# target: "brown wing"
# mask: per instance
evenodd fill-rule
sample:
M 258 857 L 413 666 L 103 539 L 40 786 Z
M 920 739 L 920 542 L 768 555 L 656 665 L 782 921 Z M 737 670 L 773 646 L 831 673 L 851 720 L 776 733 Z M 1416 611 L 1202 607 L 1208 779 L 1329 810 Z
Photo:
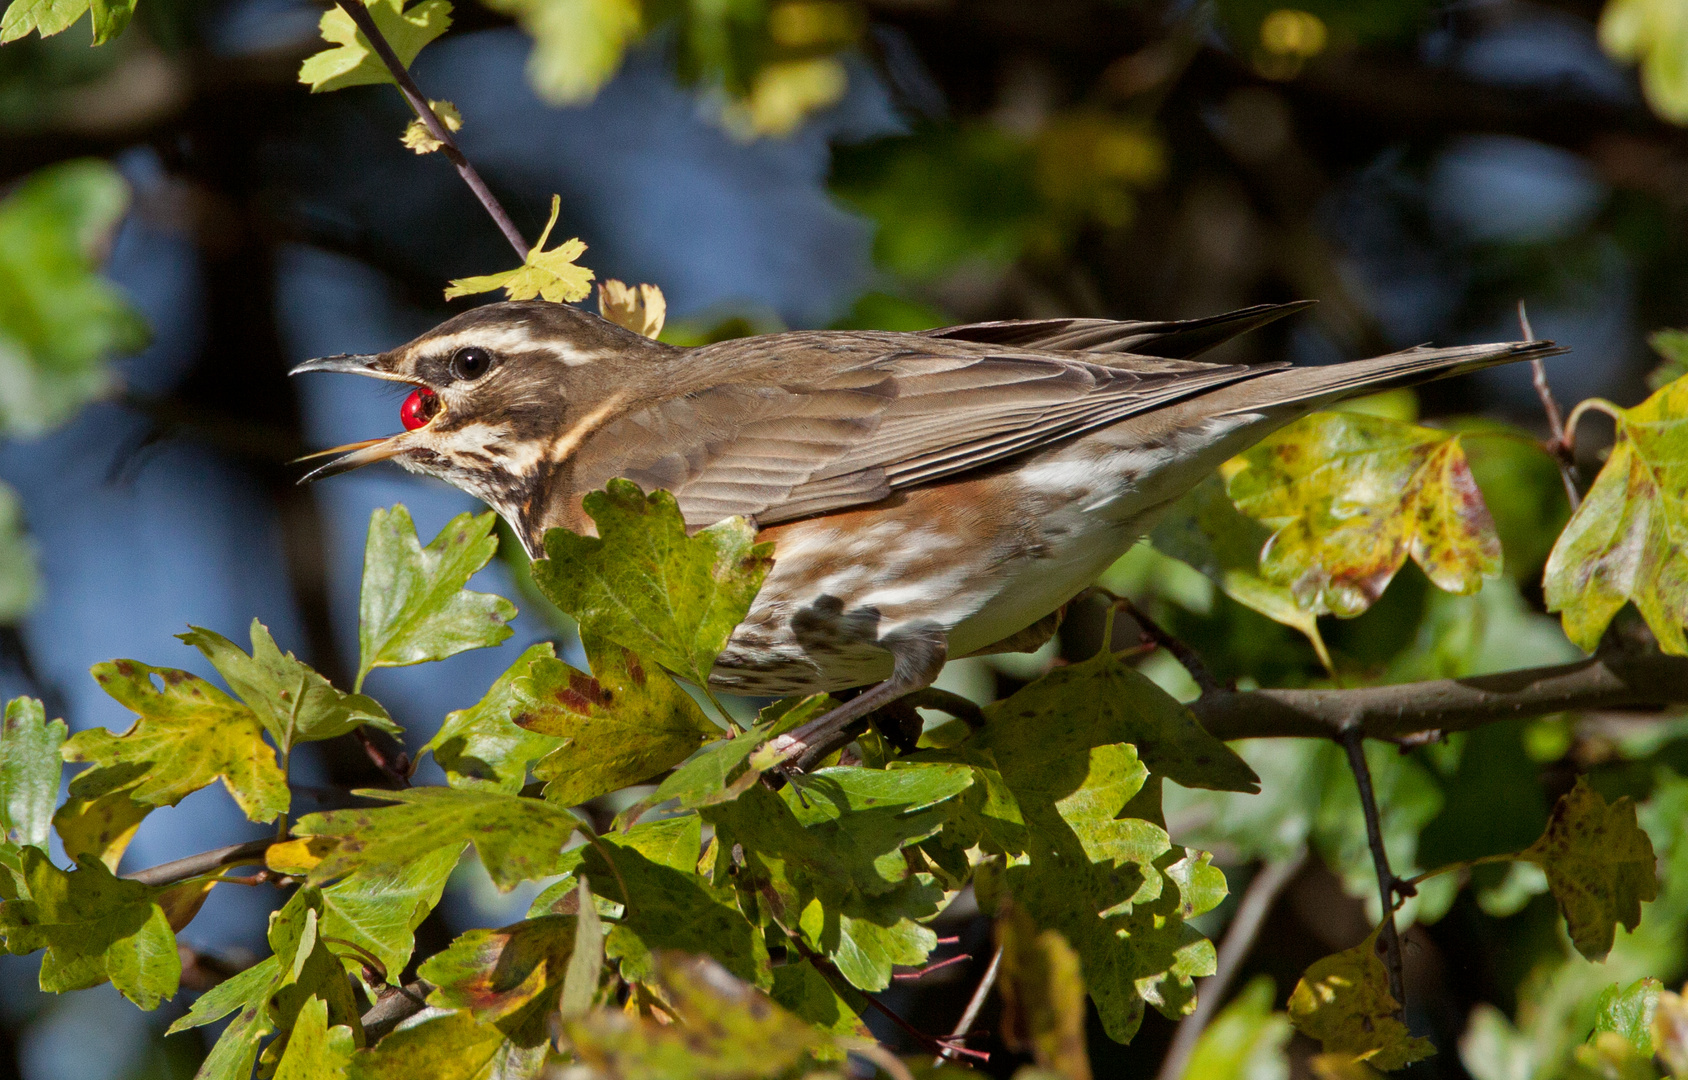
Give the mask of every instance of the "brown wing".
M 1313 300 L 1280 304 L 1262 304 L 1206 318 L 1172 321 L 1125 321 L 1101 319 L 1058 318 L 977 323 L 926 331 L 926 336 L 942 339 L 968 341 L 1014 348 L 1101 353 L 1130 353 L 1169 358 L 1192 358 L 1235 337 L 1312 306 Z
M 1110 357 L 1107 365 L 1048 355 L 934 350 L 884 354 L 811 383 L 773 386 L 724 385 L 669 400 L 611 422 L 591 437 L 574 458 L 573 489 L 591 490 L 618 476 L 675 493 L 688 524 L 706 525 L 731 515 L 752 516 L 763 525 L 875 501 L 899 488 L 950 476 L 1055 442 L 1206 389 L 1262 373 L 1271 368 L 1204 364 L 1150 358 Z

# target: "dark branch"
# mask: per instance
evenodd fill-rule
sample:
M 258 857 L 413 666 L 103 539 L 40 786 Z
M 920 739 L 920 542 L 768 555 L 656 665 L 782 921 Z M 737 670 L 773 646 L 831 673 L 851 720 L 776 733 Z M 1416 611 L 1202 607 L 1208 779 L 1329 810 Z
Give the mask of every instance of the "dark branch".
M 351 19 L 392 74 L 407 102 L 433 138 L 441 143 L 443 152 L 523 261 L 527 258 L 528 248 L 523 237 L 507 213 L 459 148 L 448 128 L 441 122 L 407 70 L 379 30 L 367 8 L 360 0 L 337 0 L 339 6 Z
M 1571 444 L 1568 440 L 1562 412 L 1549 384 L 1543 359 L 1538 356 L 1531 359 L 1532 381 L 1544 410 L 1549 429 L 1549 439 L 1544 446 L 1558 465 L 1561 478 L 1572 511 L 1578 508 L 1581 497 L 1576 483 L 1575 462 Z M 1535 340 L 1524 301 L 1520 298 L 1517 308 L 1521 331 L 1526 342 Z
M 1391 995 L 1395 999 L 1397 1016 L 1404 1018 L 1405 1007 L 1404 968 L 1400 939 L 1394 916 L 1397 880 L 1390 867 L 1382 837 L 1380 816 L 1363 747 L 1364 737 L 1358 729 L 1349 729 L 1344 735 L 1342 743 L 1357 785 L 1365 822 L 1368 842 L 1378 882 L 1382 912 L 1380 940 L 1385 954 L 1385 963 Z
M 1567 664 L 1474 677 L 1342 690 L 1296 690 L 1218 691 L 1201 697 L 1188 706 L 1212 734 L 1222 739 L 1269 737 L 1317 737 L 1339 739 L 1352 728 L 1367 737 L 1397 740 L 1423 732 L 1467 730 L 1506 719 L 1539 717 L 1565 711 L 1665 705 L 1688 701 L 1688 658 L 1648 655 L 1611 654 Z
M 124 875 L 126 879 L 152 886 L 165 886 L 208 874 L 220 869 L 242 865 L 261 863 L 267 850 L 277 841 L 273 838 L 266 838 L 216 849 Z
M 370 1009 L 363 1014 L 361 1021 L 367 1040 L 372 1044 L 380 1039 L 405 1020 L 426 1009 L 426 996 L 434 988 L 424 980 L 417 980 L 399 987 L 388 987 Z

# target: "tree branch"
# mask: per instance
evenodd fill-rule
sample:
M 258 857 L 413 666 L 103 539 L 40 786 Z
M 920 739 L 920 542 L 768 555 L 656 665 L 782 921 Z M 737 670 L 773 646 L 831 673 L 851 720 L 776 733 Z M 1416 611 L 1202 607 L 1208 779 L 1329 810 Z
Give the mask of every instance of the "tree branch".
M 1548 381 L 1544 360 L 1539 356 L 1531 358 L 1532 382 L 1544 410 L 1549 429 L 1549 438 L 1545 447 L 1559 467 L 1562 482 L 1572 511 L 1577 510 L 1581 498 L 1576 481 L 1574 456 L 1568 439 L 1562 413 Z M 1521 330 L 1526 341 L 1535 341 L 1524 300 L 1519 299 L 1517 309 Z
M 398 58 L 380 31 L 364 3 L 359 0 L 337 0 L 338 5 L 351 19 L 389 70 L 407 102 L 433 138 L 442 144 L 442 151 L 523 261 L 527 259 L 528 247 L 510 217 L 457 145 L 452 134 L 440 120 L 404 65 Z
M 223 868 L 262 862 L 266 851 L 276 842 L 275 838 L 266 838 L 215 849 L 124 875 L 125 879 L 151 886 L 165 886 L 201 876 Z
M 419 979 L 399 987 L 389 987 L 361 1018 L 361 1025 L 369 1042 L 373 1044 L 405 1020 L 427 1008 L 425 998 L 434 987 L 425 981 Z
M 1215 691 L 1191 702 L 1189 708 L 1212 734 L 1224 740 L 1265 737 L 1313 737 L 1339 739 L 1352 728 L 1369 738 L 1399 739 L 1428 732 L 1467 730 L 1501 720 L 1544 716 L 1564 711 L 1664 705 L 1688 701 L 1688 658 L 1614 653 L 1561 665 L 1466 678 L 1338 690 Z
M 1397 880 L 1391 869 L 1382 837 L 1380 816 L 1363 747 L 1364 737 L 1358 729 L 1349 729 L 1344 735 L 1342 743 L 1357 785 L 1367 831 L 1367 838 L 1378 882 L 1382 912 L 1381 937 L 1390 992 L 1395 1001 L 1397 1015 L 1404 1019 L 1405 1008 L 1404 965 L 1399 934 L 1394 915 Z

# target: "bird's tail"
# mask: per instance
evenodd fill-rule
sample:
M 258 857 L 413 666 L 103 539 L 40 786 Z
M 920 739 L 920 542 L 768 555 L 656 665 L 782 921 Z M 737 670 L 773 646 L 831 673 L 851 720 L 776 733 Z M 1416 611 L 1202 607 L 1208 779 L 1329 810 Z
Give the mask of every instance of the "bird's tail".
M 1189 359 L 1241 335 L 1312 306 L 1313 300 L 1278 304 L 1262 304 L 1200 319 L 1157 321 L 1128 321 L 1101 319 L 1063 318 L 976 323 L 927 331 L 925 336 L 1029 349 L 1100 354 L 1127 354 L 1173 359 Z
M 1220 392 L 1226 399 L 1221 415 L 1300 406 L 1302 411 L 1312 411 L 1350 398 L 1418 384 L 1512 362 L 1562 354 L 1568 351 L 1551 341 L 1532 341 L 1470 345 L 1445 348 L 1418 347 L 1370 359 L 1328 365 L 1283 368 L 1234 385 Z

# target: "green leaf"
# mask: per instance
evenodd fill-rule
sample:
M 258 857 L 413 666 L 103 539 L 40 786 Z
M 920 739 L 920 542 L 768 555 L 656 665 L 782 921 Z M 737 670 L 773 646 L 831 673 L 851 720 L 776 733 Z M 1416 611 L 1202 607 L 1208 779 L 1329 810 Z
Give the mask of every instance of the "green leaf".
M 312 886 L 298 889 L 280 910 L 271 914 L 267 937 L 278 963 L 275 980 L 268 989 L 264 1008 L 277 1028 L 286 1034 L 295 1026 L 298 1015 L 313 997 L 327 1002 L 329 1022 L 361 1029 L 360 1015 L 352 989 L 339 957 L 332 951 L 323 933 L 324 907 L 321 890 Z M 264 1060 L 272 1064 L 286 1050 L 286 1036 L 271 1043 L 264 1051 Z
M 1616 983 L 1602 991 L 1596 1002 L 1596 1018 L 1591 1038 L 1604 1033 L 1614 1033 L 1625 1039 L 1636 1052 L 1650 1058 L 1655 1052 L 1653 1024 L 1663 986 L 1659 979 L 1649 976 L 1637 980 L 1626 987 Z
M 45 850 L 58 793 L 61 770 L 61 747 L 68 731 L 63 720 L 46 721 L 43 704 L 37 699 L 20 697 L 7 702 L 0 726 L 0 839 Z
M 346 1075 L 346 1070 L 355 1047 L 352 1029 L 346 1026 L 328 1027 L 328 1005 L 322 999 L 312 996 L 300 1011 L 272 1080 L 338 1080 Z
M 156 891 L 140 883 L 118 879 L 99 860 L 85 860 L 74 873 L 59 870 L 38 847 L 26 847 L 21 854 L 22 874 L 29 898 L 0 902 L 0 931 L 10 952 L 17 956 L 45 948 L 40 971 L 41 989 L 57 993 L 91 987 L 109 980 L 126 997 L 147 1011 L 175 994 L 182 970 L 174 933 L 156 899 Z
M 594 272 L 576 263 L 587 247 L 582 240 L 572 239 L 549 251 L 543 250 L 560 212 L 560 198 L 554 194 L 550 217 L 537 243 L 528 252 L 523 265 L 508 271 L 453 280 L 443 294 L 446 300 L 503 289 L 508 299 L 518 301 L 539 298 L 553 302 L 577 302 L 589 294 Z
M 23 37 L 33 30 L 44 38 L 67 29 L 77 21 L 83 13 L 90 11 L 94 46 L 104 44 L 121 33 L 132 17 L 136 0 L 12 0 L 0 22 L 0 45 Z
M 577 935 L 577 916 L 549 915 L 493 930 L 481 929 L 467 931 L 421 965 L 418 975 L 435 986 L 427 1001 L 435 1007 L 466 1010 L 483 1023 L 493 1024 L 520 1046 L 544 1045 L 547 1040 L 547 1015 L 557 1008 Z
M 495 0 L 487 6 L 514 17 L 534 41 L 527 65 L 529 82 L 542 99 L 553 105 L 586 103 L 620 67 L 626 48 L 640 36 L 642 29 L 641 5 L 634 0 Z
M 393 83 L 394 78 L 347 13 L 335 6 L 324 13 L 319 22 L 321 37 L 332 46 L 307 58 L 301 65 L 298 81 L 310 86 L 313 93 L 366 84 Z M 451 24 L 452 5 L 446 0 L 424 0 L 406 11 L 403 0 L 367 0 L 367 6 L 377 28 L 407 69 L 424 46 L 445 32 Z
M 566 741 L 534 766 L 535 776 L 546 781 L 545 798 L 562 805 L 574 805 L 647 779 L 675 765 L 722 731 L 706 718 L 693 699 L 660 669 L 647 667 L 626 647 L 585 634 L 582 639 L 593 675 L 581 673 L 558 659 L 537 659 L 516 688 L 525 706 L 517 721 L 523 728 Z
M 1633 931 L 1641 919 L 1641 903 L 1658 897 L 1655 853 L 1648 835 L 1638 826 L 1634 802 L 1626 796 L 1610 805 L 1580 777 L 1574 788 L 1560 799 L 1542 836 L 1518 857 L 1543 867 L 1576 949 L 1590 960 L 1602 960 L 1612 947 L 1617 923 Z
M 397 986 L 414 948 L 414 931 L 439 902 L 443 889 L 462 852 L 462 845 L 443 845 L 402 866 L 355 873 L 322 890 L 322 934 L 327 939 L 349 942 L 374 955 L 385 965 L 388 982 Z
M 153 807 L 134 802 L 128 789 L 120 789 L 91 799 L 72 795 L 54 814 L 53 824 L 62 841 L 67 855 L 75 862 L 96 858 L 115 874 L 123 854 L 142 821 Z
M 448 784 L 454 788 L 493 790 L 514 796 L 525 784 L 529 765 L 562 745 L 564 740 L 520 727 L 516 722 L 535 705 L 526 681 L 537 663 L 555 659 L 554 646 L 547 642 L 530 646 L 514 664 L 498 678 L 480 702 L 470 708 L 450 712 L 437 733 L 423 749 L 432 754 L 446 774 Z
M 1260 558 L 1261 575 L 1269 582 L 1289 587 L 1303 609 L 1346 617 L 1357 616 L 1377 600 L 1409 555 L 1439 588 L 1461 594 L 1477 592 L 1484 579 L 1500 575 L 1502 552 L 1494 523 L 1472 476 L 1458 435 L 1358 413 L 1315 413 L 1277 432 L 1229 464 L 1228 493 L 1240 511 L 1275 530 Z
M 1289 998 L 1289 1018 L 1299 1032 L 1320 1041 L 1325 1052 L 1354 1056 L 1367 1055 L 1366 1064 L 1389 1072 L 1435 1053 L 1429 1039 L 1410 1036 L 1405 1025 L 1395 1015 L 1400 1006 L 1390 994 L 1386 969 L 1376 950 L 1379 929 L 1375 929 L 1363 942 L 1349 949 L 1321 959 L 1307 969 Z
M 278 958 L 272 955 L 210 988 L 198 997 L 186 1015 L 175 1021 L 167 1031 L 167 1035 L 211 1024 L 230 1014 L 246 1008 L 261 1008 L 279 975 L 280 965 Z
M 1271 534 L 1263 525 L 1239 512 L 1226 493 L 1225 485 L 1218 473 L 1213 473 L 1174 504 L 1151 533 L 1150 540 L 1156 549 L 1197 569 L 1221 588 L 1229 598 L 1274 621 L 1298 630 L 1307 637 L 1328 669 L 1332 665 L 1318 626 L 1317 613 L 1303 608 L 1288 587 L 1271 584 L 1259 576 L 1259 559 Z
M 1503 550 L 1506 576 L 1519 583 L 1535 578 L 1551 551 L 1553 542 L 1570 517 L 1570 509 L 1558 464 L 1535 435 L 1517 427 L 1481 417 L 1460 417 L 1447 421 L 1447 426 L 1460 434 L 1471 472 L 1493 517 Z
M 755 526 L 741 518 L 726 519 L 689 537 L 677 503 L 669 493 L 657 491 L 647 497 L 635 483 L 613 479 L 604 491 L 587 494 L 583 508 L 596 521 L 597 539 L 554 528 L 545 537 L 547 557 L 533 563 L 534 582 L 558 607 L 578 620 L 586 632 L 608 638 L 702 686 L 734 628 L 743 619 L 772 563 L 772 544 L 755 544 Z
M 8 388 L 0 398 L 0 436 L 29 437 L 41 434 L 69 419 L 84 403 L 108 393 L 114 384 L 106 363 L 113 355 L 135 351 L 147 342 L 147 326 L 117 289 L 97 273 L 98 253 L 127 211 L 130 190 L 115 168 L 103 161 L 84 158 L 36 171 L 0 202 L 0 384 Z M 37 14 L 53 20 L 67 10 L 61 1 L 43 4 L 14 0 L 0 24 L 0 41 L 26 33 Z M 72 0 L 71 22 L 88 5 Z
M 10 486 L 0 482 L 0 625 L 15 623 L 33 608 L 40 591 L 40 571 L 35 549 L 24 527 L 18 497 Z
M 865 1000 L 851 988 L 836 986 L 807 959 L 794 963 L 787 963 L 773 969 L 773 983 L 768 992 L 772 999 L 793 1014 L 823 1030 L 846 1039 L 870 1039 L 874 1037 L 859 1015 L 867 1007 Z
M 705 808 L 702 816 L 715 827 L 719 844 L 740 846 L 747 864 L 740 878 L 766 882 L 783 906 L 782 924 L 807 938 L 808 947 L 825 954 L 852 985 L 871 992 L 888 986 L 894 964 L 920 964 L 936 944 L 936 936 L 916 921 L 934 914 L 942 893 L 927 875 L 914 872 L 901 849 L 935 834 L 959 807 L 954 798 L 973 784 L 972 769 L 959 764 L 921 764 L 888 770 L 839 767 L 818 770 L 776 795 L 756 786 L 733 801 Z
M 209 1052 L 195 1075 L 195 1080 L 250 1080 L 257 1061 L 260 1046 L 264 1038 L 274 1030 L 261 1004 L 246 1004 L 226 1027 Z
M 397 736 L 403 733 L 378 703 L 365 695 L 340 693 L 321 675 L 277 647 L 267 628 L 254 618 L 251 628 L 252 653 L 248 655 L 232 642 L 212 631 L 197 627 L 178 638 L 200 650 L 257 717 L 284 754 L 301 742 L 335 738 L 367 723 Z
M 502 892 L 521 882 L 554 874 L 562 848 L 582 822 L 574 814 L 541 801 L 506 795 L 499 792 L 426 787 L 395 791 L 363 790 L 354 793 L 367 798 L 389 800 L 397 805 L 313 814 L 301 818 L 292 830 L 296 837 L 327 838 L 337 841 L 308 871 L 311 883 L 331 881 L 354 872 L 395 874 L 435 849 L 473 842 L 484 866 Z
M 351 1076 L 359 1080 L 475 1080 L 526 1080 L 537 1075 L 549 1049 L 543 1043 L 532 1048 L 519 1047 L 495 1026 L 478 1021 L 469 1011 L 432 1016 L 391 1033 L 375 1047 L 360 1050 L 353 1054 Z
M 563 1025 L 578 1060 L 600 1075 L 638 1077 L 685 1077 L 689 1080 L 733 1080 L 794 1074 L 801 1063 L 836 1046 L 833 1040 L 706 959 L 665 956 L 656 972 L 665 1008 L 671 1008 L 676 1022 L 665 1024 L 613 1010 L 597 1010 Z
M 1606 52 L 1616 58 L 1640 64 L 1642 89 L 1650 106 L 1661 116 L 1677 124 L 1688 123 L 1688 20 L 1673 0 L 1608 0 L 1601 15 L 1598 28 L 1600 41 Z
M 1109 1037 L 1124 1043 L 1134 1035 L 1147 1004 L 1174 1018 L 1194 1008 L 1192 979 L 1213 972 L 1214 947 L 1185 920 L 1212 908 L 1224 894 L 1222 876 L 1199 855 L 1173 846 L 1160 822 L 1160 778 L 1151 776 L 1132 745 L 1117 742 L 1121 730 L 1097 730 L 1088 717 L 1069 715 L 1065 692 L 1051 694 L 1041 680 L 986 709 L 988 725 L 956 750 L 987 777 L 984 794 L 993 796 L 976 818 L 984 846 L 1008 856 L 1000 887 L 1043 929 L 1057 929 L 1080 956 L 1086 983 Z
M 1633 601 L 1665 653 L 1688 656 L 1688 564 L 1681 552 L 1688 530 L 1681 499 L 1688 478 L 1683 447 L 1688 445 L 1688 377 L 1673 382 L 1630 410 L 1600 402 L 1616 419 L 1617 439 L 1604 466 L 1555 544 L 1543 575 L 1547 610 L 1560 613 L 1566 635 L 1583 650 L 1593 651 L 1611 620 L 1627 601 Z
M 682 810 L 703 807 L 735 799 L 755 783 L 763 771 L 774 763 L 767 754 L 759 758 L 756 752 L 773 737 L 793 729 L 825 711 L 833 703 L 828 695 L 818 694 L 800 699 L 788 699 L 762 709 L 756 725 L 731 738 L 717 740 L 707 745 L 682 764 L 660 784 L 654 793 L 625 813 L 625 817 L 635 821 L 644 808 L 675 799 Z
M 566 1019 L 584 1015 L 592 1007 L 598 992 L 605 956 L 603 927 L 587 879 L 581 876 L 577 891 L 577 911 L 575 940 L 564 977 L 559 1004 L 561 1015 Z
M 1090 1080 L 1092 1074 L 1085 1042 L 1085 993 L 1078 956 L 1058 930 L 1039 930 L 1031 917 L 1012 903 L 1005 903 L 995 925 L 1001 956 L 997 987 L 1002 999 L 1001 1036 L 1010 1049 L 1030 1052 L 1037 1067 L 1062 1080 Z
M 70 793 L 90 800 L 122 790 L 135 802 L 151 806 L 174 806 L 179 800 L 219 779 L 251 821 L 267 822 L 286 812 L 291 801 L 286 779 L 253 711 L 203 680 L 185 671 L 154 667 L 129 659 L 96 664 L 91 672 L 104 691 L 140 717 L 121 737 L 103 728 L 88 729 L 71 738 L 62 751 L 67 761 L 91 763 L 94 767 L 74 777 Z
M 1206 1026 L 1191 1055 L 1180 1080 L 1288 1080 L 1291 1071 L 1283 1050 L 1291 1035 L 1291 1025 L 1286 1015 L 1273 1012 L 1274 988 L 1269 976 L 1257 976 Z
M 495 554 L 499 540 L 492 533 L 497 517 L 491 512 L 475 517 L 465 513 L 451 520 L 426 549 L 421 547 L 407 508 L 401 505 L 372 511 L 366 546 L 360 604 L 360 664 L 355 685 L 359 689 L 372 668 L 409 665 L 446 658 L 469 649 L 496 646 L 513 633 L 506 624 L 517 614 L 513 603 L 495 595 L 467 591 L 464 586 Z

